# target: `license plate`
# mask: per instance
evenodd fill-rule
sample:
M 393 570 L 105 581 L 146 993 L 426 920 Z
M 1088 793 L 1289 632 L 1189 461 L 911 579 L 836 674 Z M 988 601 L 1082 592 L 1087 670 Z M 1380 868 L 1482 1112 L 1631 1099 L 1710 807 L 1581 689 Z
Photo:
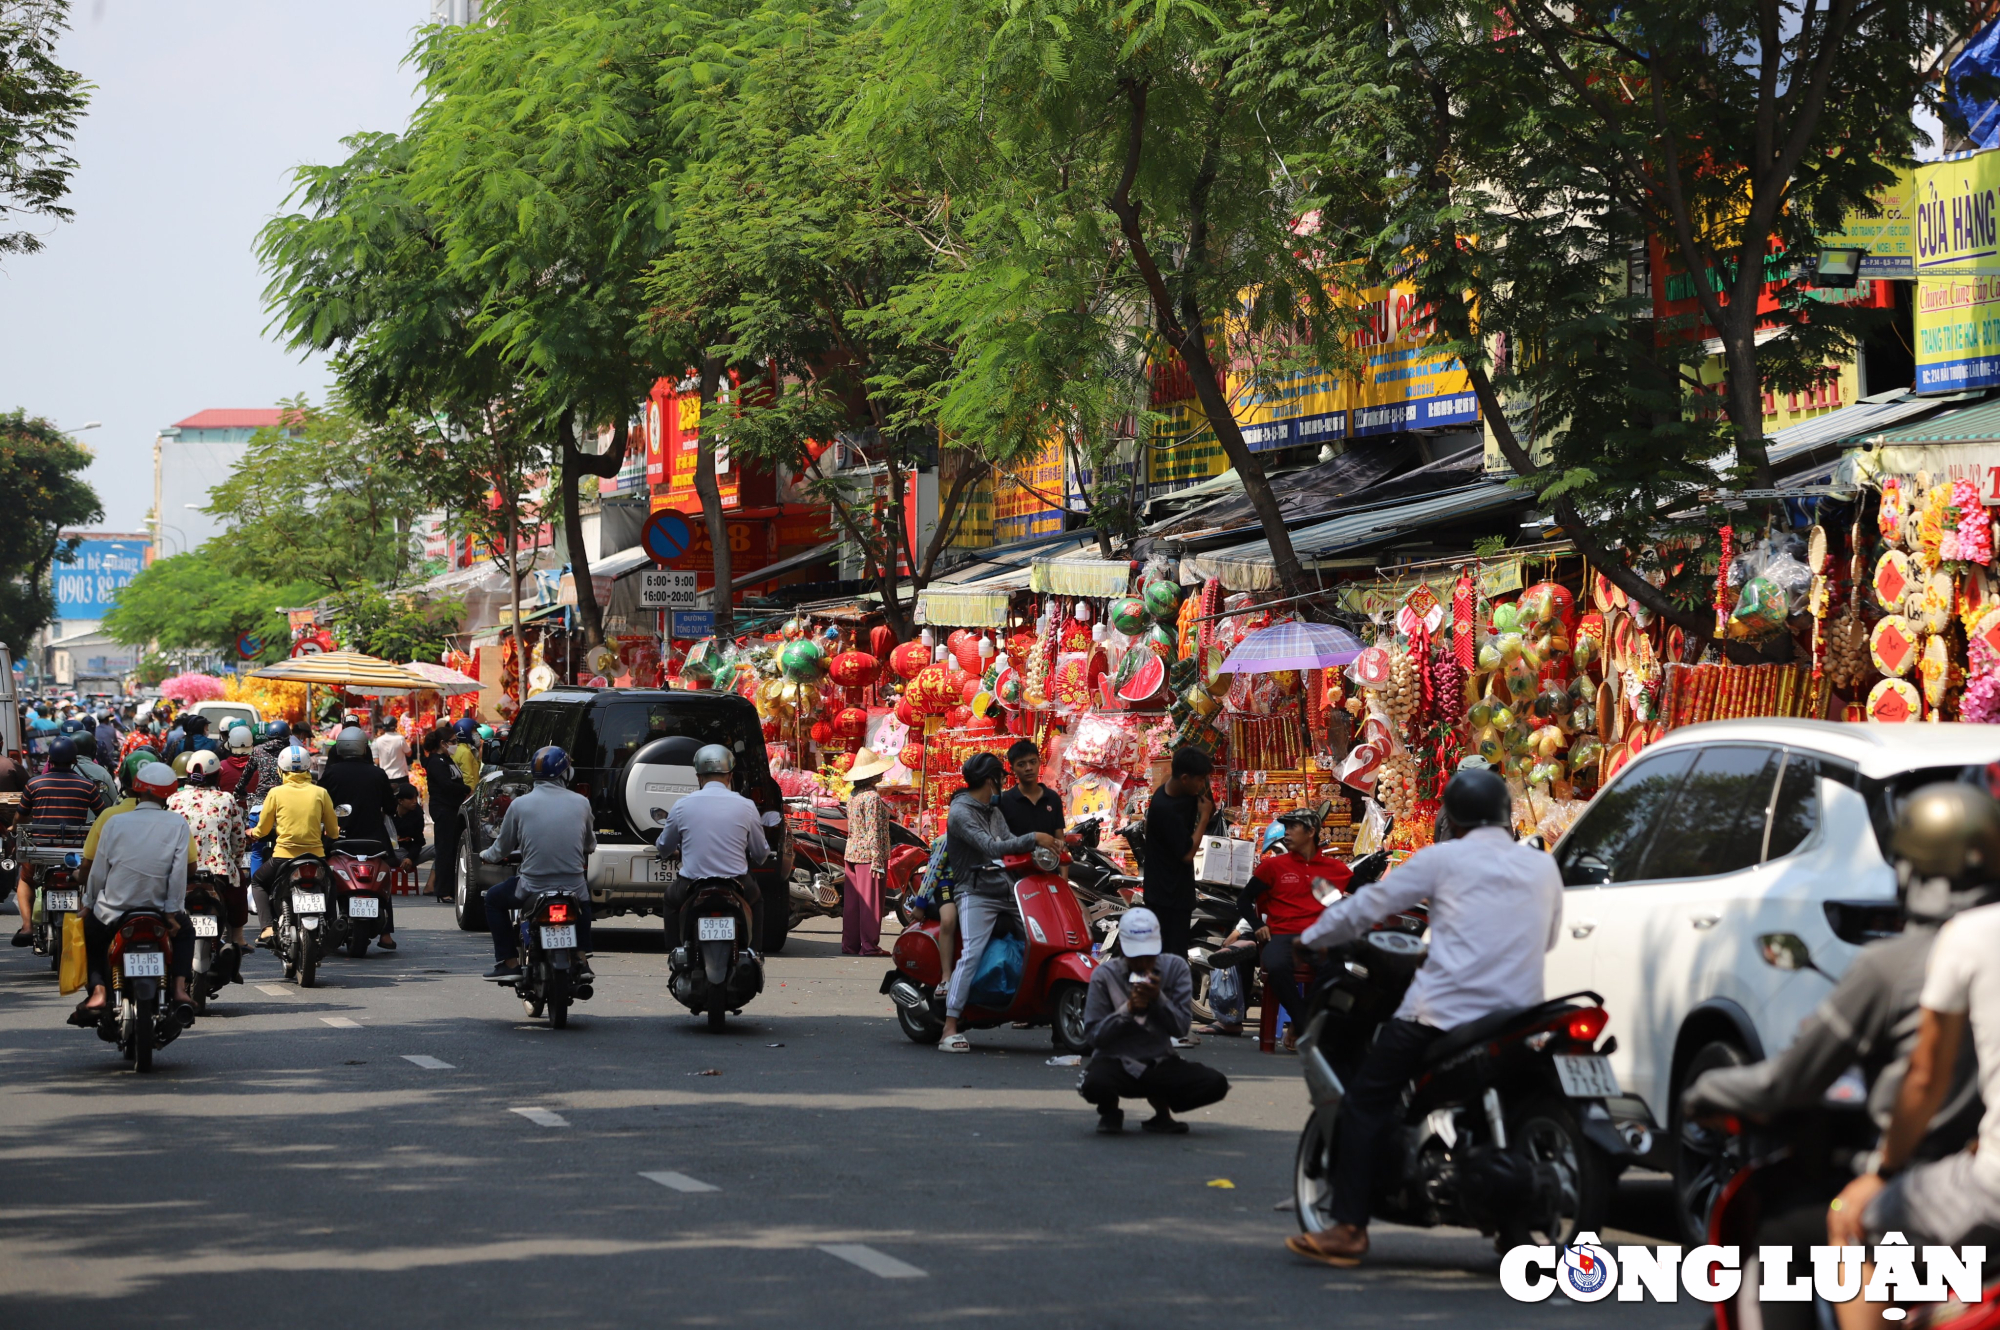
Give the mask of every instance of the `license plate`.
M 350 897 L 349 906 L 350 918 L 378 918 L 380 913 L 380 901 L 374 897 L 362 896 Z
M 736 936 L 736 920 L 732 917 L 703 917 L 698 920 L 698 941 L 724 940 L 733 941 Z
M 304 915 L 313 915 L 324 914 L 326 907 L 326 898 L 324 893 L 295 891 L 292 895 L 292 907 L 295 914 Z
M 1575 1098 L 1598 1098 L 1619 1096 L 1621 1092 L 1608 1058 L 1603 1056 L 1557 1055 L 1553 1058 L 1564 1095 Z
M 577 946 L 575 925 L 557 925 L 540 927 L 541 946 L 546 950 L 573 949 Z
M 46 912 L 68 912 L 73 913 L 79 911 L 79 892 L 72 890 L 53 890 L 44 893 L 44 906 Z
M 126 977 L 163 977 L 166 972 L 165 954 L 157 952 L 128 952 L 123 955 L 123 972 Z
M 651 858 L 641 861 L 646 865 L 644 881 L 666 883 L 672 882 L 675 876 L 673 867 L 669 862 L 656 858 Z
M 190 916 L 193 930 L 195 936 L 212 938 L 220 935 L 219 921 L 213 916 L 196 914 Z

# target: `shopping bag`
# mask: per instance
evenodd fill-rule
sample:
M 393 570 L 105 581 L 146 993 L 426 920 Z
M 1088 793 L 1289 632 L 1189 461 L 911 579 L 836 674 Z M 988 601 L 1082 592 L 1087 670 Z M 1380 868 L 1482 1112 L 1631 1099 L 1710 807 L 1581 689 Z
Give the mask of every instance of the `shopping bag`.
M 1019 935 L 1010 935 L 990 939 L 980 958 L 969 994 L 971 1004 L 991 1010 L 1003 1010 L 1011 1006 L 1021 981 L 1024 966 L 1025 946 Z
M 83 987 L 86 980 L 86 967 L 83 917 L 77 913 L 70 913 L 63 916 L 59 977 L 59 992 L 65 996 Z

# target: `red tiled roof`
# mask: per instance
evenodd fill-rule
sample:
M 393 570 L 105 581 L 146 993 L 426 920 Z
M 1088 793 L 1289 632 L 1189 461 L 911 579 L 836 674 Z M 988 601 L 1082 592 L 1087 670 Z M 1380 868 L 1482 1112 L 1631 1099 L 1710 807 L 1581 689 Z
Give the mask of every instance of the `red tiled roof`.
M 210 409 L 202 411 L 176 423 L 176 428 L 191 429 L 270 428 L 281 424 L 283 414 L 278 407 L 252 409 Z

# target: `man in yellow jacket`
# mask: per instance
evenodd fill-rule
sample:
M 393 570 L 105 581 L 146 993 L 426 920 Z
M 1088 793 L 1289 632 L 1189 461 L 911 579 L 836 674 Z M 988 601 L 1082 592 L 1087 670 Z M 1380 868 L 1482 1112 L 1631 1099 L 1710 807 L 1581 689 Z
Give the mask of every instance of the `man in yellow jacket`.
M 249 838 L 258 841 L 276 834 L 274 849 L 252 878 L 260 920 L 266 925 L 259 943 L 274 942 L 274 915 L 268 890 L 291 860 L 303 856 L 324 858 L 326 841 L 339 838 L 339 822 L 329 791 L 313 783 L 308 750 L 294 745 L 280 754 L 277 764 L 282 777 L 281 784 L 264 795 L 259 819 Z

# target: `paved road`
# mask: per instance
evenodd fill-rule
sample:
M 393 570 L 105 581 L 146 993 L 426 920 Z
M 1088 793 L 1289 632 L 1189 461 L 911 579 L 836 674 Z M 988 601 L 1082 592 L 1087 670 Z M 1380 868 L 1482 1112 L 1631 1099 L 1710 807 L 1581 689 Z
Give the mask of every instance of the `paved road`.
M 1379 1258 L 1362 1272 L 1331 1271 L 1286 1254 L 1288 1173 L 1303 1097 L 1293 1061 L 1214 1039 L 1198 1053 L 1230 1074 L 1235 1090 L 1184 1138 L 1096 1137 L 1070 1068 L 1050 1067 L 1047 1031 L 982 1033 L 974 1056 L 947 1057 L 904 1040 L 877 989 L 884 963 L 840 958 L 836 928 L 810 925 L 772 965 L 767 992 L 720 1036 L 670 1001 L 657 929 L 600 928 L 599 992 L 561 1033 L 526 1019 L 512 994 L 471 977 L 488 963 L 485 938 L 458 933 L 441 906 L 399 905 L 399 954 L 325 961 L 316 990 L 283 984 L 269 955 L 141 1079 L 91 1033 L 69 1028 L 45 960 L 0 947 L 0 1325 L 380 1327 L 920 1325 L 1156 1327 L 1449 1324 L 1695 1326 L 1701 1307 L 1516 1305 L 1498 1291 L 1491 1249 L 1473 1233 L 1377 1229 Z M 1665 1193 L 1629 1182 L 1615 1220 L 1626 1229 L 1661 1230 Z

